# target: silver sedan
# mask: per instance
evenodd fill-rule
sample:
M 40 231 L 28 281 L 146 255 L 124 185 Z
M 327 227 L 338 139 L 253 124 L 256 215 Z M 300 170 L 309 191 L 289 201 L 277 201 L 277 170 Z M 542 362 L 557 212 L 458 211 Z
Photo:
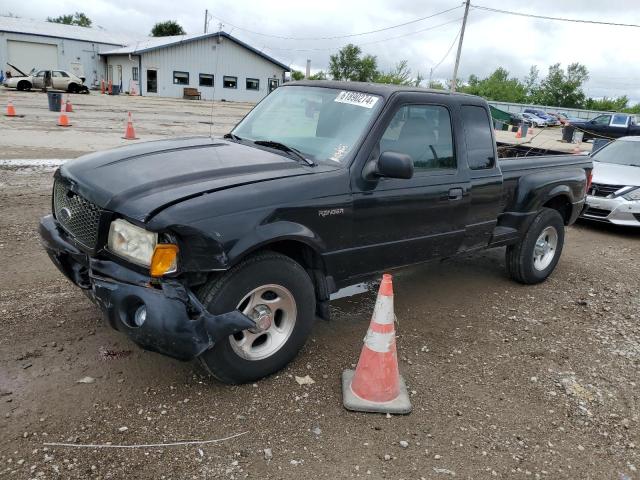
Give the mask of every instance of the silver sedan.
M 628 226 L 640 227 L 640 136 L 624 137 L 608 144 L 591 155 L 594 162 L 593 175 L 593 182 L 588 193 L 585 210 L 582 215 L 585 219 L 593 220 Z

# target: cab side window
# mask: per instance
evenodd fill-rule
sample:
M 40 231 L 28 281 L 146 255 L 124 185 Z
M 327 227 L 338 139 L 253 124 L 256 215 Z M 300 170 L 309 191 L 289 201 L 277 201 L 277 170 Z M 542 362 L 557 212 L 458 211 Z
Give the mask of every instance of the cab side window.
M 467 156 L 469 167 L 473 170 L 489 169 L 493 167 L 495 163 L 494 142 L 491 132 L 492 128 L 487 110 L 484 107 L 472 105 L 463 105 L 461 109 L 464 134 L 467 150 Z
M 406 154 L 412 158 L 415 170 L 456 169 L 456 160 L 454 154 L 451 124 L 449 112 L 445 107 L 432 105 L 405 105 L 398 110 L 389 124 L 380 141 L 379 148 L 380 153 L 390 151 Z
M 602 115 L 597 117 L 592 120 L 594 124 L 601 125 L 609 125 L 609 124 L 611 120 L 611 115 Z

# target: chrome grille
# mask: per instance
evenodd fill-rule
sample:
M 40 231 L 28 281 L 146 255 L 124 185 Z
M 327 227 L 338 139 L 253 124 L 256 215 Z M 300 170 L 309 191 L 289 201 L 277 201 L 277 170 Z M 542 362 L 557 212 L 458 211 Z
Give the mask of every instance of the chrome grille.
M 624 185 L 612 185 L 606 184 L 592 183 L 589 193 L 590 195 L 600 197 L 606 197 L 625 187 Z
M 53 195 L 53 203 L 54 215 L 63 228 L 81 244 L 90 249 L 94 249 L 97 243 L 98 231 L 100 219 L 102 212 L 100 208 L 87 200 L 71 191 L 62 181 L 56 180 L 54 184 Z

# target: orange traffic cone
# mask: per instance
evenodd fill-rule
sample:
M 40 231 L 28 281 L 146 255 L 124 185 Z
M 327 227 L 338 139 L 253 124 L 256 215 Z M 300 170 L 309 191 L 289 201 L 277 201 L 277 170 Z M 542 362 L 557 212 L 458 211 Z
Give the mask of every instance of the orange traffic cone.
M 576 145 L 572 151 L 572 154 L 575 155 L 581 155 L 582 153 L 582 151 L 578 145 Z
M 108 94 L 111 95 L 112 95 L 112 82 L 113 81 L 109 80 L 108 85 Z
M 364 345 L 355 371 L 351 370 L 345 370 L 342 375 L 343 397 L 343 404 L 348 410 L 368 412 L 408 414 L 412 409 L 404 380 L 399 374 L 395 338 L 392 277 L 388 274 L 384 274 L 380 287 L 369 329 L 364 339 Z
M 69 96 L 68 94 L 65 106 L 65 111 L 68 112 L 73 112 L 73 107 L 70 101 Z
M 7 105 L 7 108 L 5 116 L 9 117 L 13 117 L 17 116 L 15 108 L 11 101 L 9 101 Z
M 61 109 L 59 119 L 58 117 L 57 125 L 61 127 L 69 127 L 72 125 L 71 124 L 68 117 L 65 112 L 65 104 L 61 104 Z
M 522 126 L 520 125 L 517 130 L 515 138 L 522 138 Z
M 130 111 L 128 114 L 128 119 L 125 134 L 122 138 L 129 140 L 135 140 L 139 138 L 135 136 L 135 132 L 132 121 L 132 115 Z
M 100 88 L 101 94 L 105 94 L 105 83 L 104 79 L 101 79 L 101 83 Z

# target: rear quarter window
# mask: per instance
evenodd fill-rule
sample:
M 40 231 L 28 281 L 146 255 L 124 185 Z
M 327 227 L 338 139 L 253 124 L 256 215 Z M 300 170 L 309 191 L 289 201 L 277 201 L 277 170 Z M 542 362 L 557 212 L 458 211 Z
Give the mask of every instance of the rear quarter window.
M 461 110 L 464 130 L 468 164 L 472 170 L 488 169 L 493 168 L 495 161 L 493 139 L 491 129 L 491 125 L 487 110 L 481 106 L 469 105 L 462 105 Z

